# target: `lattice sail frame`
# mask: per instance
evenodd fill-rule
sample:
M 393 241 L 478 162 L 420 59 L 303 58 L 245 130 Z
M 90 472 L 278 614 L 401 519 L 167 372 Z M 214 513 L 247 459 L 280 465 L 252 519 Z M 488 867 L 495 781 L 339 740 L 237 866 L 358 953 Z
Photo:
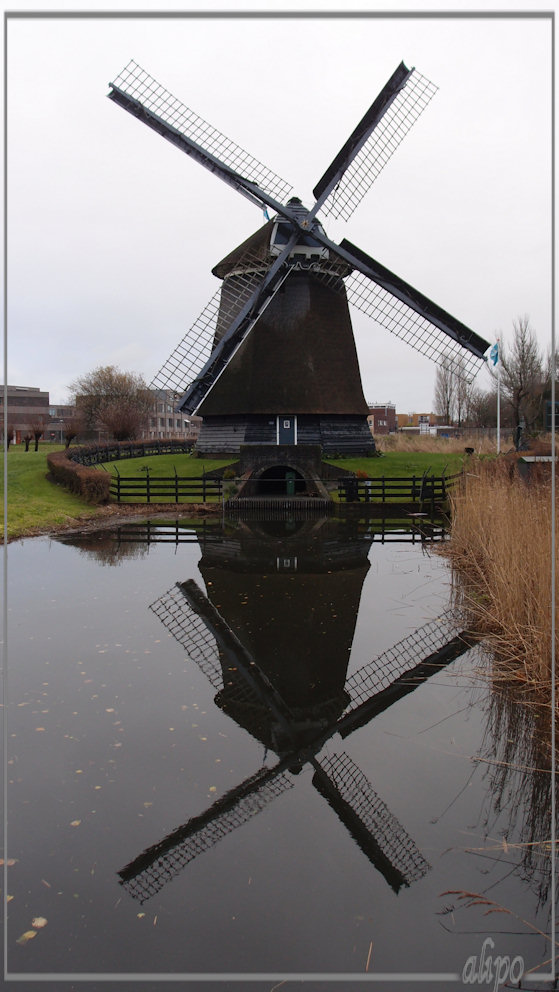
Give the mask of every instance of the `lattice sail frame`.
M 242 786 L 244 794 L 236 800 L 233 789 L 230 797 L 226 796 L 215 804 L 215 816 L 208 811 L 207 822 L 200 824 L 200 817 L 195 817 L 154 848 L 152 855 L 149 850 L 137 860 L 147 862 L 135 872 L 132 865 L 120 871 L 122 884 L 133 898 L 143 902 L 157 893 L 166 884 L 178 875 L 186 865 L 199 855 L 214 847 L 221 839 L 254 817 L 278 796 L 293 787 L 293 781 L 287 773 L 280 773 L 275 777 L 271 769 L 264 766 Z
M 421 314 L 363 273 L 354 270 L 344 281 L 345 292 L 349 304 L 389 331 L 393 335 L 439 366 L 443 365 L 458 378 L 470 383 L 485 364 L 485 360 L 468 351 L 459 343 Z M 339 278 L 322 270 L 315 273 L 317 278 L 337 291 L 341 291 Z
M 398 871 L 408 886 L 425 875 L 431 867 L 402 825 L 374 790 L 366 777 L 347 753 L 343 752 L 321 760 L 321 766 L 331 780 L 341 797 L 361 823 L 366 831 L 372 836 L 383 854 Z
M 460 615 L 451 610 L 446 612 L 440 617 L 430 621 L 364 665 L 348 678 L 345 687 L 352 700 L 345 713 L 349 713 L 374 696 L 386 689 L 398 679 L 415 668 L 418 663 L 441 650 L 451 641 L 463 632 L 463 626 L 460 622 Z
M 169 389 L 181 395 L 202 371 L 221 335 L 256 291 L 262 282 L 269 267 L 268 263 L 262 256 L 248 250 L 240 258 L 234 281 L 225 280 L 154 377 L 149 388 Z
M 236 703 L 258 707 L 262 705 L 259 696 L 245 680 L 228 675 L 228 671 L 236 672 L 237 668 L 229 668 L 226 658 L 222 660 L 216 639 L 209 629 L 203 617 L 194 610 L 183 593 L 180 583 L 177 583 L 149 607 L 164 625 L 174 638 L 184 649 L 187 655 L 199 668 L 217 693 L 228 689 L 230 701 L 234 699 Z
M 110 84 L 141 104 L 165 123 L 197 144 L 227 166 L 264 189 L 273 197 L 282 201 L 288 198 L 293 187 L 238 145 L 196 114 L 179 100 L 132 59 L 111 84 Z
M 353 272 L 346 281 L 346 290 L 348 302 L 382 326 L 395 336 L 438 365 L 445 363 L 449 370 L 459 378 L 471 382 L 484 364 L 484 360 L 469 352 L 423 316 L 415 311 L 405 303 L 361 273 Z
M 149 607 L 179 644 L 183 647 L 187 655 L 200 669 L 216 691 L 223 688 L 223 671 L 220 663 L 219 652 L 215 638 L 208 629 L 204 619 L 191 608 L 177 583 Z
M 370 136 L 347 168 L 342 178 L 326 199 L 321 210 L 335 218 L 349 219 L 382 170 L 437 91 L 438 87 L 414 69 L 402 90 L 397 94 Z

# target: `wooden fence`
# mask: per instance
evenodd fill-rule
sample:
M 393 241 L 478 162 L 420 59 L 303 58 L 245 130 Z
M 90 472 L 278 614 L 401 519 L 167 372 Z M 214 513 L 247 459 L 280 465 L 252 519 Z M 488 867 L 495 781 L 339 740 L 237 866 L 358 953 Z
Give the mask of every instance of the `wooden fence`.
M 152 476 L 147 469 L 141 476 L 122 477 L 116 469 L 116 474 L 111 481 L 110 494 L 119 503 L 125 502 L 170 503 L 189 502 L 204 503 L 210 500 L 215 501 L 222 499 L 222 480 L 206 476 L 196 477 L 181 477 L 176 474 L 166 477 Z
M 463 474 L 459 473 L 452 476 L 440 476 L 382 477 L 371 479 L 360 479 L 353 476 L 341 478 L 337 481 L 339 502 L 354 503 L 392 504 L 397 503 L 416 504 L 421 507 L 446 502 L 449 492 Z M 224 494 L 223 480 L 207 475 L 196 477 L 181 477 L 176 472 L 171 476 L 153 476 L 147 467 L 139 476 L 121 476 L 115 465 L 116 475 L 111 479 L 110 494 L 118 503 L 129 502 L 165 503 L 221 501 Z M 285 497 L 261 497 L 233 499 L 229 501 L 229 510 L 236 514 L 258 508 L 268 513 L 275 509 L 292 511 L 295 505 L 300 509 L 307 505 L 310 512 L 329 512 L 330 501 L 306 498 L 303 493 L 290 499 Z
M 356 477 L 347 477 L 338 479 L 338 494 L 340 501 L 348 502 L 383 503 L 405 502 L 422 504 L 426 502 L 434 503 L 445 502 L 452 487 L 463 474 L 457 472 L 455 475 L 438 477 L 431 475 L 404 477 L 381 477 L 370 479 L 360 479 Z

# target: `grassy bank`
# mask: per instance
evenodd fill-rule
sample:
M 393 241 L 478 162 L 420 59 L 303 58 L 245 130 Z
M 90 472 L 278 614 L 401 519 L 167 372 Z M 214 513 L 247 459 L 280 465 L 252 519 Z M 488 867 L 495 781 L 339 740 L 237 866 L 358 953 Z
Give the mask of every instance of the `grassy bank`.
M 62 450 L 63 445 L 40 444 L 37 453 L 33 450 L 25 452 L 23 445 L 10 446 L 7 457 L 7 474 L 8 482 L 7 497 L 8 537 L 12 539 L 79 525 L 107 514 L 106 508 L 89 504 L 64 488 L 49 481 L 47 477 L 48 468 L 46 458 L 51 451 Z M 172 460 L 177 466 L 177 472 L 186 475 L 201 475 L 204 466 L 207 472 L 228 462 L 204 462 L 184 456 L 182 460 L 174 456 L 161 456 L 153 459 L 136 459 L 118 462 L 120 474 L 138 474 L 141 467 L 149 462 L 151 474 L 173 474 Z M 4 498 L 4 472 L 2 471 L 2 498 Z M 0 529 L 3 538 L 3 518 L 0 522 Z
M 452 496 L 452 538 L 442 549 L 442 553 L 449 555 L 458 577 L 457 596 L 466 609 L 473 628 L 483 634 L 494 658 L 494 677 L 521 686 L 539 698 L 549 698 L 552 636 L 550 584 L 553 552 L 551 541 L 552 509 L 550 481 L 527 485 L 514 473 L 511 478 L 507 461 L 480 462 L 475 461 L 466 476 L 464 486 Z M 555 565 L 559 556 L 555 548 Z
M 7 457 L 7 500 L 8 534 L 10 538 L 38 533 L 90 519 L 99 512 L 98 508 L 89 505 L 63 488 L 48 481 L 46 457 L 49 452 L 62 449 L 62 445 L 40 444 L 37 452 L 30 450 L 26 453 L 23 445 L 10 446 Z M 2 456 L 2 497 L 4 500 L 4 460 Z M 2 519 L 0 526 L 3 535 L 4 523 Z

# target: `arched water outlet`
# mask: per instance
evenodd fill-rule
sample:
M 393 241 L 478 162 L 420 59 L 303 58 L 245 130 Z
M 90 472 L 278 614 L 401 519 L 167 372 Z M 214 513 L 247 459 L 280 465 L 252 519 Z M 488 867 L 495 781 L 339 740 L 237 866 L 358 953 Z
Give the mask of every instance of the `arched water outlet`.
M 306 483 L 302 474 L 295 469 L 287 465 L 276 465 L 268 468 L 263 471 L 255 482 L 257 495 L 294 495 L 306 491 Z

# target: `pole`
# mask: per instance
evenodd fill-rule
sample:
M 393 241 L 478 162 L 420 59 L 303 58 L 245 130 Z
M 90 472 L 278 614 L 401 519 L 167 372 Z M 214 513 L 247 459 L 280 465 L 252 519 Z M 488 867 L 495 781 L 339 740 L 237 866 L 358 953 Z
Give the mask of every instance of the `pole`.
M 500 343 L 499 337 L 497 337 L 498 356 L 497 363 L 497 455 L 500 455 L 500 385 L 501 375 L 500 370 L 501 366 Z

